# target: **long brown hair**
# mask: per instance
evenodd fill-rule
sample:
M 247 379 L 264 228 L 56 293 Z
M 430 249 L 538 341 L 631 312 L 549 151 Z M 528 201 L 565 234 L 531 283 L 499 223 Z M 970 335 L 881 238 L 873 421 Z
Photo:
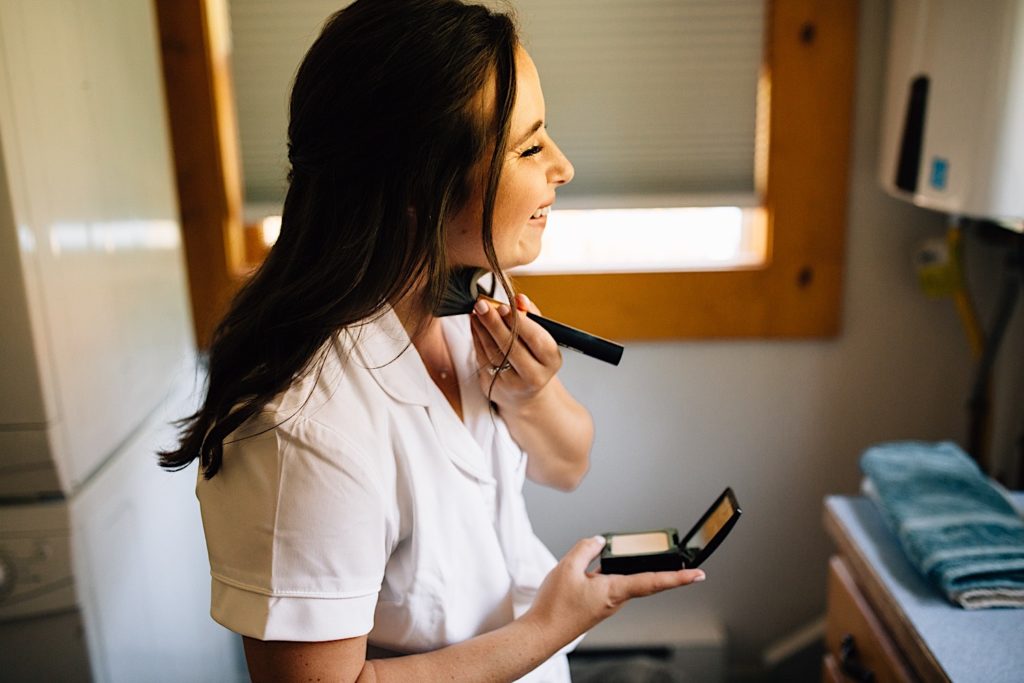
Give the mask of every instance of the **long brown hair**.
M 179 448 L 159 453 L 161 467 L 180 470 L 199 457 L 204 477 L 213 477 L 221 467 L 224 439 L 315 365 L 315 357 L 334 331 L 367 319 L 405 295 L 416 282 L 427 282 L 424 311 L 442 298 L 449 272 L 445 256 L 446 222 L 469 198 L 472 167 L 493 145 L 484 197 L 482 232 L 485 256 L 506 292 L 512 292 L 499 267 L 492 240 L 493 210 L 516 92 L 515 50 L 519 40 L 511 16 L 454 0 L 359 0 L 330 17 L 301 63 L 291 93 L 288 135 L 290 170 L 279 238 L 260 268 L 240 290 L 214 334 L 209 353 L 207 390 L 201 409 L 183 420 Z M 489 79 L 494 79 L 496 96 L 492 120 L 483 122 L 473 104 Z

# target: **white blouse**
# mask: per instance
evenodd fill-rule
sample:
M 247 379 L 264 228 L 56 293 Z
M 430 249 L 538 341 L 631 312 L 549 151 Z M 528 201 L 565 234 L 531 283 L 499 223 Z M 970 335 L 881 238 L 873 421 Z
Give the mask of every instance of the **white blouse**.
M 389 309 L 373 321 L 341 332 L 326 346 L 324 366 L 291 387 L 225 441 L 222 470 L 210 480 L 200 477 L 197 486 L 211 565 L 213 619 L 235 632 L 263 640 L 322 641 L 365 635 L 373 646 L 405 653 L 425 652 L 457 643 L 502 626 L 525 612 L 555 559 L 532 531 L 522 494 L 527 459 L 498 415 L 492 416 L 479 385 L 468 315 L 441 319 L 460 383 L 463 421 L 431 379 L 396 315 Z M 522 680 L 562 682 L 570 679 L 564 654 L 560 653 Z

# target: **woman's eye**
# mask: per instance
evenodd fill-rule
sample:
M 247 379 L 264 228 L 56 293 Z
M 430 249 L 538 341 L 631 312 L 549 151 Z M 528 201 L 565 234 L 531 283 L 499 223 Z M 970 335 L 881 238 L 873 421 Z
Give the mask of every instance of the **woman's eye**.
M 540 153 L 543 149 L 542 145 L 534 145 L 524 151 L 521 155 L 523 157 L 529 157 Z

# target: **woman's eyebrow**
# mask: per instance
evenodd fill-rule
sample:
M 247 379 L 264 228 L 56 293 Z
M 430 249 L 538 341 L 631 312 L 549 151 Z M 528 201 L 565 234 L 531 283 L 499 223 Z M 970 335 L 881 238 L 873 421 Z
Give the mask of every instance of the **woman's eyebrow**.
M 515 144 L 514 146 L 517 147 L 522 144 L 531 136 L 542 127 L 545 123 L 541 120 L 537 120 L 532 126 Z

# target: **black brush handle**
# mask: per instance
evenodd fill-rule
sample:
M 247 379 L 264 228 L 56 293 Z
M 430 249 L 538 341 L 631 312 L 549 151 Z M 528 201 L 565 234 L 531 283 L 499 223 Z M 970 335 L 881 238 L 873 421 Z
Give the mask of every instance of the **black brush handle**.
M 569 326 L 532 313 L 528 311 L 527 317 L 536 322 L 549 332 L 558 344 L 563 347 L 574 350 L 589 356 L 617 366 L 621 359 L 624 348 L 620 345 Z

